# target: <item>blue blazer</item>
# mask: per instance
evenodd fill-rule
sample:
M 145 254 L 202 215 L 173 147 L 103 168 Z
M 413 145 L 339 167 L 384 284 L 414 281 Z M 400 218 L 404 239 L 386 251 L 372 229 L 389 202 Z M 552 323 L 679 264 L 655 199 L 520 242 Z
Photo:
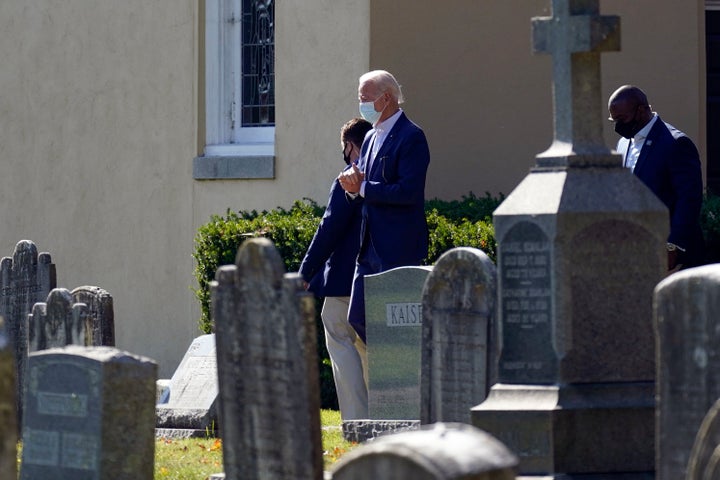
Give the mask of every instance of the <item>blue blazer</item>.
M 664 122 L 658 117 L 647 137 L 641 151 L 633 173 L 669 208 L 670 220 L 670 234 L 667 241 L 686 249 L 685 254 L 680 253 L 681 261 L 687 266 L 695 266 L 703 263 L 704 255 L 703 237 L 699 221 L 703 198 L 703 190 L 701 166 L 697 149 L 691 139 L 671 125 Z M 618 151 L 625 157 L 630 141 L 623 138 L 618 142 Z
M 358 167 L 365 172 L 366 183 L 363 197 L 358 196 L 355 200 L 362 203 L 362 216 L 361 237 L 363 242 L 371 241 L 381 262 L 381 271 L 400 266 L 421 264 L 428 251 L 428 230 L 424 209 L 424 191 L 427 171 L 430 160 L 429 147 L 423 131 L 402 113 L 389 133 L 372 164 L 371 172 L 365 171 L 372 145 L 376 135 L 375 129 L 368 132 L 362 147 Z
M 353 276 L 360 243 L 360 232 L 361 214 L 360 205 L 350 202 L 346 197 L 336 178 L 332 185 L 326 209 L 299 269 L 299 273 L 309 285 L 308 289 L 319 297 L 339 297 L 350 296 Z

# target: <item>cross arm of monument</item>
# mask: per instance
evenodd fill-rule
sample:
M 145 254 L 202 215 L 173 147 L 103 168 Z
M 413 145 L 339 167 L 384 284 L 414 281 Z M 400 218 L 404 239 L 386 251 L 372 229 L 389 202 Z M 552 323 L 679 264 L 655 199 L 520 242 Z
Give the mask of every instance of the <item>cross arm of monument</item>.
M 617 166 L 619 160 L 604 143 L 602 122 L 605 117 L 602 110 L 600 52 L 620 50 L 620 19 L 616 16 L 599 16 L 599 0 L 552 0 L 553 16 L 532 18 L 533 52 L 551 54 L 553 58 L 554 141 L 550 148 L 537 156 L 537 167 L 596 166 Z

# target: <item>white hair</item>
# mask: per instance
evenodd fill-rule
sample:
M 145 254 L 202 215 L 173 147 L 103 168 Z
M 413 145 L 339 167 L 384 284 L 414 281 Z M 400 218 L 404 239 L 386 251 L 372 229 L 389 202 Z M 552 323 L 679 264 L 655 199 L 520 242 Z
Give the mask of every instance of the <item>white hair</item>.
M 375 70 L 363 74 L 359 79 L 359 83 L 371 82 L 382 92 L 390 92 L 394 99 L 400 104 L 404 102 L 404 98 L 402 92 L 401 87 L 393 75 L 384 70 Z

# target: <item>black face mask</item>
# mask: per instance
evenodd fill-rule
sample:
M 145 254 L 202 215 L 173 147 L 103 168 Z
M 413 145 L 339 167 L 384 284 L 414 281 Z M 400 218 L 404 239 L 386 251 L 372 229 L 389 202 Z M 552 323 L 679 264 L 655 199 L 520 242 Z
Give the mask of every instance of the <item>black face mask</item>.
M 351 160 L 350 154 L 346 154 L 347 146 L 351 144 L 348 143 L 345 143 L 344 147 L 342 152 L 344 161 L 346 165 L 350 165 L 350 158 Z M 352 147 L 350 151 L 352 152 Z
M 633 138 L 642 128 L 639 121 L 636 118 L 638 109 L 641 107 L 637 106 L 633 118 L 630 122 L 615 122 L 614 131 L 619 135 L 627 139 Z

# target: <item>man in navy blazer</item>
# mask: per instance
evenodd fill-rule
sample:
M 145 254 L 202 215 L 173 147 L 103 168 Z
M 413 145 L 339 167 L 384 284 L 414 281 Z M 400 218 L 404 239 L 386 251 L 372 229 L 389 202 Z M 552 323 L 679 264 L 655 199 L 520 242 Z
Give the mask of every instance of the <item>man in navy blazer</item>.
M 299 269 L 309 291 L 320 297 L 325 297 L 321 313 L 328 352 L 331 362 L 341 416 L 343 420 L 367 418 L 367 355 L 365 346 L 347 320 L 352 282 L 360 244 L 361 211 L 359 204 L 349 201 L 336 179 L 332 185 L 327 207 Z M 341 140 L 343 157 L 347 168 L 358 159 L 361 145 L 372 125 L 363 119 L 355 118 L 345 123 L 341 129 Z
M 701 265 L 704 260 L 704 243 L 699 221 L 703 198 L 703 190 L 701 166 L 697 149 L 691 139 L 671 125 L 663 121 L 651 108 L 644 92 L 636 86 L 626 85 L 617 89 L 611 96 L 608 103 L 610 119 L 615 125 L 615 130 L 621 137 L 616 150 L 623 156 L 625 167 L 632 169 L 633 173 L 668 207 L 670 216 L 670 234 L 667 241 L 669 271 Z
M 362 205 L 361 245 L 353 283 L 348 320 L 365 342 L 364 276 L 381 272 L 401 266 L 420 265 L 428 253 L 428 231 L 424 209 L 424 193 L 427 170 L 430 162 L 429 147 L 423 131 L 407 117 L 399 106 L 403 101 L 400 85 L 390 73 L 377 69 L 360 77 L 358 90 L 360 114 L 374 125 L 374 129 L 368 133 L 363 144 L 359 161 L 339 176 L 338 180 L 350 199 Z

